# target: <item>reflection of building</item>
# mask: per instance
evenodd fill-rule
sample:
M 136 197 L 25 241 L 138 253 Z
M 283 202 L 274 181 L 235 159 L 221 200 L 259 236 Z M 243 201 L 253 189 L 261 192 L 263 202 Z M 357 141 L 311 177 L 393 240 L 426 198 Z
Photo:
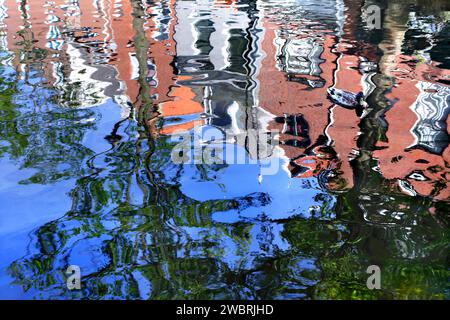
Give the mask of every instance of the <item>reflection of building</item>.
M 407 27 L 403 27 L 397 23 L 392 22 L 389 26 L 395 46 L 382 46 L 384 53 L 381 68 L 383 72 L 395 78 L 395 84 L 387 96 L 393 103 L 393 107 L 386 112 L 385 118 L 389 125 L 386 135 L 387 141 L 379 141 L 374 156 L 378 159 L 380 169 L 384 177 L 398 182 L 400 189 L 408 194 L 418 194 L 436 199 L 446 200 L 450 198 L 449 172 L 448 165 L 450 159 L 449 134 L 450 91 L 448 86 L 438 83 L 450 77 L 450 73 L 447 69 L 438 68 L 434 62 L 430 60 L 426 52 L 416 52 L 416 57 L 401 54 L 402 48 L 409 41 L 405 36 L 407 32 Z M 429 23 L 423 21 L 415 15 L 410 15 L 408 25 L 412 28 L 419 28 L 426 39 L 430 33 L 439 32 L 439 18 L 431 19 Z M 396 21 L 393 16 L 401 14 L 391 7 L 387 12 L 387 21 Z M 416 63 L 420 59 L 425 59 L 420 63 Z
M 325 169 L 337 169 L 345 180 L 345 187 L 351 187 L 353 183 L 352 170 L 349 165 L 348 159 L 356 146 L 359 119 L 353 111 L 334 106 L 327 96 L 327 88 L 334 86 L 354 92 L 363 91 L 362 77 L 358 70 L 359 60 L 357 56 L 345 53 L 345 49 L 354 45 L 347 37 L 353 35 L 347 26 L 353 23 L 352 19 L 359 14 L 359 7 L 355 6 L 347 12 L 347 18 L 344 17 L 337 2 L 330 1 L 329 5 L 321 7 L 305 6 L 294 2 L 292 7 L 281 9 L 277 6 L 262 6 L 267 12 L 264 17 L 265 37 L 261 46 L 266 55 L 258 77 L 260 82 L 260 106 L 279 116 L 302 114 L 307 124 L 308 138 L 286 131 L 286 123 L 280 125 L 273 121 L 272 126 L 282 131 L 281 139 L 285 153 L 292 160 L 290 170 L 293 175 L 300 177 L 316 176 Z M 327 145 L 332 146 L 340 160 L 334 158 L 322 148 Z M 331 30 L 336 29 L 344 35 L 340 41 Z M 320 28 L 314 28 L 314 19 L 324 21 Z M 305 15 L 303 10 L 311 10 L 315 8 L 311 14 Z M 297 34 L 293 34 L 297 23 L 299 26 Z
M 233 135 L 248 134 L 248 129 L 257 129 L 264 126 L 263 122 L 267 115 L 263 110 L 254 107 L 253 96 L 254 80 L 247 76 L 250 68 L 254 68 L 255 59 L 246 52 L 255 40 L 252 34 L 252 20 L 247 11 L 237 6 L 235 1 L 218 2 L 208 1 L 177 1 L 173 8 L 176 18 L 174 29 L 173 38 L 177 45 L 173 49 L 176 54 L 175 65 L 177 69 L 176 83 L 170 93 L 173 100 L 159 104 L 166 121 L 162 133 L 170 133 L 177 129 L 191 130 L 197 121 L 220 128 Z M 247 32 L 248 38 L 242 36 L 242 32 Z
M 448 124 L 450 93 L 448 87 L 431 83 L 423 79 L 420 75 L 433 73 L 433 67 L 424 65 L 406 71 L 405 68 L 409 68 L 406 63 L 410 57 L 398 56 L 398 70 L 404 70 L 408 73 L 415 73 L 414 79 L 397 75 L 397 83 L 388 97 L 395 102 L 393 108 L 386 113 L 386 120 L 389 124 L 387 135 L 387 142 L 379 142 L 378 146 L 382 148 L 373 154 L 378 159 L 381 172 L 385 178 L 398 180 L 400 188 L 409 194 L 419 194 L 445 200 L 450 197 L 450 189 L 448 183 L 449 170 L 447 164 L 450 158 L 448 143 Z
M 177 14 L 176 1 L 172 0 L 167 2 L 161 2 L 159 5 L 152 8 L 153 14 L 157 17 L 153 32 L 151 36 L 151 43 L 150 54 L 154 61 L 155 67 L 156 82 L 154 88 L 154 93 L 155 103 L 158 104 L 162 114 L 166 119 L 163 127 L 161 131 L 162 134 L 170 134 L 177 130 L 188 130 L 194 127 L 195 121 L 200 121 L 199 116 L 203 111 L 202 102 L 195 98 L 197 95 L 192 88 L 181 84 L 184 81 L 190 80 L 190 76 L 178 75 L 173 64 L 180 46 L 176 40 L 176 28 L 179 23 L 179 18 Z
M 329 184 L 330 188 L 343 189 L 353 187 L 353 170 L 349 161 L 358 153 L 357 142 L 360 119 L 355 112 L 333 104 L 327 97 L 327 88 L 334 86 L 349 91 L 371 93 L 371 75 L 359 72 L 360 56 L 375 61 L 376 49 L 357 39 L 362 1 L 328 0 L 319 2 L 309 1 L 258 2 L 201 0 L 193 1 L 162 0 L 143 5 L 146 15 L 144 28 L 149 44 L 146 81 L 151 89 L 151 96 L 164 118 L 161 134 L 170 134 L 178 130 L 191 130 L 197 121 L 229 131 L 236 135 L 248 134 L 252 130 L 279 129 L 284 156 L 291 160 L 289 168 L 292 176 L 304 178 L 318 175 L 325 170 L 333 170 L 340 180 L 337 185 Z M 0 14 L 0 44 L 15 54 L 13 64 L 17 69 L 25 70 L 27 64 L 39 57 L 42 62 L 44 77 L 61 92 L 61 103 L 79 106 L 91 106 L 111 97 L 124 106 L 139 100 L 139 61 L 136 56 L 133 8 L 130 1 L 110 0 L 88 1 L 29 1 L 25 6 L 13 0 L 2 0 Z M 382 149 L 375 152 L 381 171 L 386 178 L 399 179 L 421 194 L 443 198 L 448 197 L 447 179 L 448 141 L 447 123 L 449 99 L 448 87 L 435 82 L 449 75 L 428 61 L 413 68 L 408 63 L 412 58 L 401 54 L 407 28 L 395 26 L 395 19 L 387 15 L 386 22 L 392 31 L 391 38 L 379 47 L 386 52 L 380 62 L 382 71 L 396 78 L 397 82 L 388 98 L 398 100 L 386 114 L 388 142 L 377 142 Z M 425 33 L 439 32 L 440 28 L 423 21 L 418 15 L 412 15 L 409 27 L 423 29 Z M 394 43 L 393 48 L 387 48 L 386 43 Z
M 376 48 L 360 42 L 356 37 L 362 2 L 353 1 L 345 16 L 337 20 L 339 39 L 326 30 L 312 29 L 305 33 L 305 26 L 295 35 L 292 28 L 301 21 L 308 25 L 305 16 L 293 14 L 298 6 L 284 10 L 279 7 L 263 6 L 268 12 L 263 18 L 265 37 L 262 43 L 262 49 L 266 54 L 258 77 L 260 84 L 259 93 L 260 105 L 279 117 L 284 117 L 286 121 L 275 121 L 270 124 L 282 131 L 281 139 L 285 153 L 291 160 L 290 170 L 292 174 L 301 177 L 316 175 L 327 169 L 333 170 L 338 178 L 338 185 L 329 184 L 330 188 L 348 188 L 353 186 L 353 171 L 349 161 L 359 153 L 356 143 L 359 133 L 359 120 L 354 111 L 336 106 L 327 99 L 326 89 L 331 86 L 354 92 L 363 91 L 367 97 L 374 88 L 371 78 L 374 72 L 362 73 L 358 71 L 362 56 L 374 60 Z M 439 188 L 447 190 L 446 152 L 448 145 L 447 125 L 449 98 L 448 87 L 424 80 L 430 76 L 436 80 L 443 79 L 449 74 L 430 63 L 408 70 L 408 59 L 400 55 L 404 32 L 399 35 L 394 29 L 393 37 L 398 47 L 392 56 L 387 51 L 380 65 L 390 65 L 391 69 L 404 70 L 403 74 L 392 74 L 398 81 L 389 98 L 398 100 L 393 108 L 387 111 L 386 119 L 388 123 L 388 143 L 378 142 L 386 148 L 375 152 L 381 171 L 386 178 L 407 180 L 417 193 L 424 195 L 440 194 L 437 198 L 444 199 L 449 196 L 448 191 L 439 192 Z M 300 114 L 305 121 L 307 137 L 304 132 L 293 134 L 291 127 L 292 117 Z M 327 14 L 341 16 L 336 5 L 336 11 L 315 11 L 315 16 L 323 15 L 321 21 L 327 21 Z M 332 147 L 338 158 L 333 156 L 324 146 Z M 439 27 L 430 27 L 423 30 L 439 31 Z M 423 174 L 425 167 L 430 172 Z M 413 74 L 409 81 L 407 74 Z
M 112 26 L 113 14 L 117 15 L 117 10 L 111 1 L 100 1 L 96 2 L 82 1 L 31 1 L 22 6 L 19 2 L 7 0 L 5 4 L 7 15 L 5 26 L 8 36 L 8 49 L 15 54 L 13 65 L 20 70 L 25 70 L 27 64 L 33 64 L 41 69 L 46 79 L 56 88 L 62 92 L 59 96 L 60 103 L 79 106 L 87 106 L 100 103 L 108 97 L 120 96 L 122 91 L 121 85 L 117 81 L 117 70 L 107 64 L 110 57 L 116 54 L 114 48 L 122 48 L 115 45 Z

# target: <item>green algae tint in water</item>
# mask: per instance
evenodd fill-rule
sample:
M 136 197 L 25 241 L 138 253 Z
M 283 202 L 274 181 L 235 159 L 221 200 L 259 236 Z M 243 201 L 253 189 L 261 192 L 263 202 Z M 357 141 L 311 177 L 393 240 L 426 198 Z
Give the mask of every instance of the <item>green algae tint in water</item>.
M 384 1 L 336 0 L 316 1 L 174 0 L 142 1 L 0 1 L 0 298 L 46 299 L 449 299 L 449 263 L 448 256 L 450 183 L 449 115 L 450 105 L 450 8 L 447 1 Z M 202 136 L 202 145 L 220 142 L 245 163 L 175 163 L 172 156 L 181 132 L 194 138 L 198 132 L 214 132 L 214 142 Z M 248 144 L 254 132 L 267 132 L 279 130 L 270 164 L 279 169 L 264 175 L 267 160 Z M 326 94 L 330 87 L 363 94 L 369 107 L 361 112 L 339 106 Z M 81 291 L 66 288 L 66 268 L 76 264 L 81 270 Z M 381 290 L 367 289 L 368 266 L 377 264 L 381 271 Z M 370 4 L 379 9 L 380 28 L 371 29 L 365 11 Z

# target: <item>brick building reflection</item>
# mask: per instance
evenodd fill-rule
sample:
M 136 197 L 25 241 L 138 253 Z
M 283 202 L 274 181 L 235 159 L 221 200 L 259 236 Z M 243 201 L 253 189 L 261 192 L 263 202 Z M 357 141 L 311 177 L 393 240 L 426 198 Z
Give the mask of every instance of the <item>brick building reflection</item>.
M 357 144 L 360 118 L 352 111 L 335 105 L 327 99 L 326 88 L 333 86 L 356 93 L 362 90 L 368 97 L 374 88 L 371 77 L 375 74 L 359 72 L 361 57 L 373 62 L 380 62 L 381 71 L 394 79 L 395 85 L 387 96 L 393 107 L 386 111 L 388 127 L 386 142 L 379 141 L 374 155 L 382 175 L 392 181 L 393 187 L 408 194 L 430 196 L 437 200 L 449 199 L 448 170 L 449 153 L 448 140 L 449 91 L 447 86 L 438 83 L 439 79 L 448 79 L 449 71 L 439 68 L 431 61 L 425 64 L 413 64 L 414 57 L 400 55 L 405 26 L 401 37 L 393 24 L 390 28 L 393 32 L 391 42 L 397 45 L 393 52 L 386 52 L 381 62 L 376 55 L 377 48 L 358 40 L 356 35 L 363 1 L 345 1 L 347 9 L 338 24 L 342 25 L 339 38 L 322 30 L 311 30 L 306 34 L 283 39 L 283 31 L 297 29 L 298 17 L 283 15 L 277 20 L 279 8 L 271 9 L 264 16 L 265 37 L 261 48 L 266 54 L 259 76 L 261 87 L 259 96 L 262 107 L 279 117 L 300 114 L 305 121 L 308 135 L 295 136 L 290 129 L 292 120 L 272 122 L 271 126 L 282 131 L 281 139 L 286 156 L 292 160 L 289 168 L 293 176 L 301 177 L 316 176 L 327 170 L 334 172 L 327 188 L 338 190 L 347 189 L 353 187 L 353 170 L 349 162 L 359 154 Z M 299 66 L 291 67 L 288 61 L 296 58 Z M 392 61 L 389 65 L 383 61 Z
M 332 11 L 318 8 L 316 12 L 305 15 L 277 15 L 279 8 L 269 8 L 264 18 L 264 25 L 266 33 L 262 48 L 266 54 L 259 77 L 261 82 L 260 97 L 260 104 L 278 117 L 301 114 L 307 124 L 308 137 L 296 137 L 290 132 L 286 133 L 285 126 L 273 122 L 272 126 L 282 131 L 281 139 L 286 156 L 292 160 L 289 169 L 293 176 L 300 177 L 316 176 L 325 170 L 332 170 L 340 177 L 327 187 L 340 190 L 353 187 L 353 174 L 349 162 L 356 149 L 359 119 L 353 110 L 344 109 L 331 102 L 327 96 L 327 89 L 333 86 L 353 92 L 366 91 L 371 90 L 365 86 L 364 77 L 359 71 L 360 58 L 357 54 L 366 55 L 370 48 L 354 48 L 358 45 L 355 38 L 356 26 L 355 20 L 360 16 L 362 1 L 355 1 L 345 13 L 337 7 Z M 332 14 L 338 17 L 337 23 L 329 24 L 324 29 L 310 28 L 305 33 L 305 26 L 314 25 L 307 17 L 332 21 Z M 298 30 L 304 30 L 296 36 L 282 37 L 288 30 Z M 337 24 L 341 36 L 337 37 L 333 31 Z M 328 8 L 334 6 L 335 1 L 330 1 Z
M 379 141 L 374 155 L 378 160 L 380 169 L 384 177 L 391 180 L 400 189 L 407 194 L 429 196 L 437 200 L 448 200 L 450 196 L 450 190 L 449 179 L 450 175 L 449 164 L 450 159 L 449 134 L 450 89 L 445 83 L 450 77 L 450 70 L 438 68 L 437 63 L 430 60 L 417 63 L 418 58 L 428 56 L 420 52 L 415 56 L 402 55 L 402 48 L 408 41 L 406 37 L 407 28 L 398 24 L 398 20 L 402 18 L 400 11 L 393 6 L 387 10 L 386 24 L 391 31 L 391 35 L 387 42 L 391 45 L 380 45 L 384 52 L 383 58 L 380 64 L 381 71 L 395 79 L 395 83 L 386 97 L 392 101 L 393 107 L 386 112 L 386 120 L 389 125 L 386 135 L 386 141 Z M 426 33 L 439 31 L 442 26 L 437 18 L 430 22 L 416 15 L 411 15 L 403 18 L 405 25 L 419 28 Z
M 354 183 L 353 172 L 350 162 L 359 152 L 357 145 L 360 119 L 355 112 L 335 105 L 327 98 L 327 88 L 334 86 L 348 91 L 370 93 L 373 88 L 370 78 L 374 74 L 359 72 L 361 57 L 380 64 L 381 72 L 395 78 L 396 83 L 386 97 L 392 101 L 393 107 L 386 111 L 387 141 L 378 141 L 374 154 L 382 174 L 402 191 L 447 200 L 450 195 L 448 180 L 448 113 L 449 97 L 448 86 L 437 81 L 450 75 L 431 63 L 412 65 L 410 56 L 400 55 L 406 27 L 400 30 L 394 24 L 388 27 L 392 30 L 391 42 L 395 44 L 394 51 L 379 45 L 385 54 L 380 62 L 375 54 L 378 48 L 361 42 L 357 38 L 363 1 L 325 1 L 328 5 L 304 14 L 300 5 L 287 2 L 276 6 L 265 1 L 259 2 L 255 10 L 259 12 L 258 19 L 252 17 L 246 1 L 190 1 L 160 0 L 150 5 L 144 4 L 147 16 L 144 28 L 149 45 L 147 82 L 151 88 L 153 103 L 158 106 L 164 120 L 160 134 L 170 134 L 178 130 L 191 130 L 197 122 L 231 129 L 238 133 L 257 128 L 281 130 L 282 153 L 290 160 L 289 171 L 293 177 L 306 178 L 330 172 L 327 187 L 334 190 L 352 189 Z M 135 50 L 132 6 L 130 1 L 111 0 L 91 1 L 37 0 L 24 3 L 11 0 L 2 0 L 2 47 L 14 53 L 13 66 L 26 70 L 28 62 L 23 54 L 41 49 L 47 52 L 42 61 L 44 76 L 51 85 L 63 92 L 71 90 L 68 101 L 83 106 L 101 103 L 104 99 L 113 98 L 127 111 L 138 99 L 140 86 L 137 80 L 139 69 Z M 199 14 L 201 8 L 215 6 L 214 15 Z M 323 21 L 320 28 L 314 22 Z M 250 54 L 245 50 L 255 50 Z

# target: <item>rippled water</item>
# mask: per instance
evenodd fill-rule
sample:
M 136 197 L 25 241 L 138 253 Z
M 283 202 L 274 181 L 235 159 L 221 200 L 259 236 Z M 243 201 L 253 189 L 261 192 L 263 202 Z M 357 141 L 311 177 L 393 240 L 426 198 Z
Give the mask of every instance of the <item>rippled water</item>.
M 448 255 L 450 183 L 449 115 L 450 105 L 450 9 L 448 1 L 276 0 L 153 0 L 78 0 L 0 0 L 0 298 L 51 299 L 176 299 L 379 299 L 449 299 L 449 260 Z M 185 130 L 194 137 L 201 130 L 228 135 L 223 145 L 245 160 L 245 164 L 176 164 L 170 154 L 179 141 L 176 130 Z M 270 162 L 278 171 L 264 175 L 268 160 L 249 146 L 255 131 L 266 132 L 280 130 Z M 332 87 L 365 94 L 368 108 L 358 113 L 334 103 L 326 93 Z M 67 290 L 65 270 L 70 265 L 79 265 L 82 273 L 82 290 Z M 381 29 L 370 29 L 362 12 L 373 3 L 381 8 Z M 369 290 L 366 285 L 368 265 L 381 266 L 382 290 Z

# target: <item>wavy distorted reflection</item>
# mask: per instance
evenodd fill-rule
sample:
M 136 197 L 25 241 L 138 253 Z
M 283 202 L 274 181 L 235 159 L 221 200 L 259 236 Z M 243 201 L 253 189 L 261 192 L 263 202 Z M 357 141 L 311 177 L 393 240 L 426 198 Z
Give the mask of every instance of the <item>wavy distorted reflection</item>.
M 386 1 L 336 0 L 319 1 L 181 0 L 128 1 L 0 0 L 0 167 L 0 221 L 0 296 L 45 299 L 179 299 L 377 299 L 448 298 L 448 247 L 449 151 L 448 144 L 449 68 L 448 63 L 449 9 L 445 1 Z M 179 142 L 177 132 L 184 129 L 193 137 L 199 128 L 229 135 L 221 142 L 247 164 L 175 164 L 170 153 Z M 250 146 L 252 139 L 261 139 L 254 132 L 279 130 L 279 145 L 272 150 L 272 164 L 280 168 L 274 175 L 261 174 L 268 160 Z M 343 108 L 327 97 L 329 87 L 363 93 L 370 107 L 361 112 Z M 383 29 L 369 30 L 360 12 L 371 3 L 382 7 Z M 367 265 L 378 264 L 383 271 L 382 291 L 366 289 Z M 67 290 L 65 270 L 70 265 L 81 266 L 83 290 Z

